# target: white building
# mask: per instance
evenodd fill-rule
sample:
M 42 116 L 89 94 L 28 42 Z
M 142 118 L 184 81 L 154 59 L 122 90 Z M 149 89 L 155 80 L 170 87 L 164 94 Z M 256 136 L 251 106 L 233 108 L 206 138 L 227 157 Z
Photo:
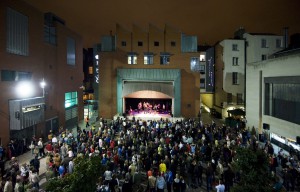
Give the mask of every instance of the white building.
M 300 53 L 298 48 L 298 51 L 282 51 L 283 54 L 279 57 L 263 61 L 247 64 L 246 85 L 246 103 L 247 127 L 253 127 L 258 128 L 258 132 L 262 133 L 263 129 L 268 130 L 271 137 L 280 138 L 276 140 L 286 141 L 284 143 L 290 145 L 289 141 L 295 141 L 297 136 L 300 136 L 300 120 L 299 116 L 300 112 Z
M 239 108 L 244 109 L 246 85 L 245 82 L 246 65 L 254 62 L 258 62 L 263 60 L 267 60 L 269 56 L 283 49 L 285 44 L 284 41 L 285 39 L 283 35 L 282 36 L 270 34 L 254 33 L 245 33 L 245 30 L 242 28 L 235 33 L 235 39 L 226 39 L 220 42 L 219 45 L 221 48 L 220 54 L 222 54 L 221 59 L 222 57 L 221 64 L 216 63 L 217 70 L 223 70 L 222 76 L 222 80 L 216 76 L 216 88 L 215 101 L 214 106 L 218 112 L 222 113 L 222 117 L 227 117 L 228 115 L 227 111 L 232 109 Z M 222 89 L 218 88 L 218 86 L 222 85 Z M 222 81 L 222 84 L 218 83 L 218 81 Z

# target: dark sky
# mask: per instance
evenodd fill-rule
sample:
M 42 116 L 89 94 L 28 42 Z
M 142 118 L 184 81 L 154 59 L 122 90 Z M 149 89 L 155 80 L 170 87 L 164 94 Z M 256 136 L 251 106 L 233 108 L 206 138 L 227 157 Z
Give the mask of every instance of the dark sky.
M 111 29 L 115 33 L 115 25 L 118 23 L 131 31 L 132 24 L 136 24 L 147 31 L 150 23 L 162 29 L 166 23 L 189 35 L 197 35 L 199 44 L 213 44 L 220 40 L 233 37 L 233 32 L 241 26 L 245 28 L 247 32 L 283 34 L 283 27 L 289 27 L 289 35 L 300 31 L 300 0 L 23 0 L 44 12 L 52 12 L 66 21 L 66 25 L 73 30 L 80 34 L 83 38 L 85 48 L 90 47 L 95 43 L 99 43 L 101 35 L 108 35 Z

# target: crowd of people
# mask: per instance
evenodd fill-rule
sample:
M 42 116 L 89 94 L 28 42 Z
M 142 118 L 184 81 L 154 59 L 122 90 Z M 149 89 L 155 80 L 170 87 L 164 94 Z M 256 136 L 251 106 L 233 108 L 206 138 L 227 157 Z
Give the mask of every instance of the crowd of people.
M 2 177 L 0 192 L 22 191 L 25 186 L 28 191 L 35 191 L 39 189 L 39 158 L 46 157 L 46 165 L 42 165 L 47 167 L 46 178 L 48 180 L 54 177 L 63 177 L 66 173 L 71 174 L 75 167 L 73 160 L 77 155 L 97 155 L 101 156 L 101 163 L 107 168 L 97 184 L 97 191 L 125 192 L 138 191 L 165 191 L 184 192 L 189 188 L 198 189 L 202 188 L 208 191 L 216 190 L 221 192 L 229 191 L 235 182 L 239 182 L 240 176 L 239 170 L 235 170 L 232 166 L 237 147 L 246 147 L 255 150 L 259 148 L 258 141 L 254 133 L 253 136 L 248 129 L 238 127 L 218 126 L 213 122 L 209 124 L 204 124 L 200 121 L 192 119 L 173 122 L 166 119 L 155 120 L 127 119 L 119 118 L 109 123 L 102 119 L 96 124 L 89 125 L 84 129 L 78 129 L 77 137 L 66 129 L 57 134 L 49 133 L 47 144 L 40 148 L 41 139 L 32 141 L 33 160 L 27 165 L 18 165 L 17 161 L 11 160 L 11 166 Z M 279 164 L 283 169 L 282 175 L 283 181 L 274 179 L 274 190 L 280 190 L 283 186 L 288 190 L 295 191 L 295 185 L 300 183 L 296 179 L 299 174 L 297 170 L 300 165 L 295 157 L 287 156 L 281 151 L 275 155 L 272 145 L 268 142 L 262 147 L 270 157 L 270 170 L 275 173 Z

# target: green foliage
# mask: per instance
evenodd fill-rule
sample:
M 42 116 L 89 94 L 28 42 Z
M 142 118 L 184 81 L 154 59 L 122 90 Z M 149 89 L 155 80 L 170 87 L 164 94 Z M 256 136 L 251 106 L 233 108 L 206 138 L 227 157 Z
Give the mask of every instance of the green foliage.
M 264 151 L 260 150 L 254 151 L 252 149 L 244 148 L 237 148 L 237 154 L 235 158 L 235 162 L 233 166 L 236 170 L 240 170 L 241 178 L 240 182 L 232 188 L 232 192 L 258 192 L 256 191 L 263 192 L 268 192 L 273 190 L 271 185 L 272 181 L 272 177 L 268 170 L 268 158 Z
M 53 192 L 66 192 L 83 191 L 81 192 L 88 191 L 96 191 L 96 184 L 100 176 L 101 177 L 102 176 L 104 172 L 106 167 L 104 167 L 101 163 L 101 158 L 98 156 L 93 157 L 81 156 L 82 157 L 77 157 L 74 161 L 75 166 L 72 174 L 68 174 L 66 175 L 62 178 L 54 178 L 50 180 L 49 181 L 46 185 L 46 191 Z

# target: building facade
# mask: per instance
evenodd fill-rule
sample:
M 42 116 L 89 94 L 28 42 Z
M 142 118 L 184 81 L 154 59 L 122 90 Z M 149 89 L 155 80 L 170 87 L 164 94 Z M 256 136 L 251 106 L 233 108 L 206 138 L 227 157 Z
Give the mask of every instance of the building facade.
M 300 108 L 300 67 L 299 63 L 300 59 L 299 47 L 298 50 L 288 51 L 284 52 L 281 56 L 268 60 L 257 62 L 247 65 L 247 89 L 246 91 L 247 95 L 246 106 L 252 106 L 250 107 L 246 107 L 247 119 L 247 126 L 258 128 L 258 132 L 261 133 L 267 131 L 270 136 L 281 143 L 288 145 L 288 146 L 293 145 L 292 141 L 296 142 L 296 137 L 300 135 L 300 122 L 299 118 Z M 294 147 L 300 151 L 299 145 Z
M 159 29 L 151 24 L 147 31 L 135 25 L 132 26 L 132 32 L 117 24 L 116 27 L 116 34 L 102 37 L 99 64 L 99 116 L 106 118 L 110 118 L 117 114 L 122 114 L 128 110 L 126 103 L 128 98 L 143 99 L 165 99 L 169 100 L 168 106 L 171 114 L 175 117 L 196 117 L 199 112 L 200 106 L 200 75 L 199 70 L 200 66 L 199 53 L 197 50 L 197 37 L 193 36 L 188 36 L 173 28 L 166 25 L 164 29 Z M 136 109 L 136 106 L 131 107 Z
M 16 0 L 4 0 L 0 2 L 0 22 L 2 27 L 0 29 L 0 64 L 1 78 L 0 87 L 1 91 L 0 100 L 1 107 L 0 112 L 0 121 L 1 127 L 0 132 L 1 144 L 5 146 L 9 143 L 10 139 L 24 139 L 28 145 L 33 135 L 36 137 L 46 137 L 51 129 L 56 133 L 61 125 L 66 128 L 77 126 L 78 119 L 83 119 L 82 98 L 82 91 L 80 88 L 83 79 L 82 64 L 82 38 L 76 33 L 67 28 L 63 20 L 51 13 L 42 13 L 25 2 Z M 22 89 L 18 86 L 24 83 L 29 86 Z M 42 87 L 39 86 L 42 80 L 47 84 Z
M 284 47 L 284 36 L 268 34 L 246 33 L 242 27 L 235 34 L 235 39 L 226 39 L 216 44 L 215 49 L 216 54 L 215 73 L 215 82 L 214 107 L 219 114 L 224 118 L 229 116 L 228 110 L 239 109 L 245 110 L 246 90 L 246 66 L 250 63 L 267 60 L 270 55 L 283 49 Z

